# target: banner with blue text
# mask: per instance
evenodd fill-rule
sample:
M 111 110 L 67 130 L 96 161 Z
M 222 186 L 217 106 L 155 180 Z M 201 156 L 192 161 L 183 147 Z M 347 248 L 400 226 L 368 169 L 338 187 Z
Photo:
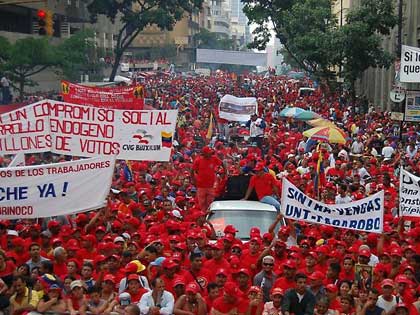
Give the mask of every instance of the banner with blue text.
M 333 227 L 347 229 L 363 231 L 367 232 L 380 233 L 383 231 L 384 203 L 384 192 L 382 191 L 366 198 L 345 204 L 325 204 L 307 196 L 289 181 L 283 177 L 282 197 L 281 202 L 281 213 L 287 218 L 295 220 L 301 220 L 306 222 L 333 226 Z
M 416 220 L 420 219 L 420 177 L 414 175 L 403 169 L 401 169 L 400 177 L 400 216 L 409 219 Z
M 106 204 L 106 198 L 109 192 L 115 163 L 115 157 L 96 157 L 68 162 L 31 166 L 0 168 L 0 219 L 11 219 L 38 218 L 69 214 L 84 211 L 100 208 Z

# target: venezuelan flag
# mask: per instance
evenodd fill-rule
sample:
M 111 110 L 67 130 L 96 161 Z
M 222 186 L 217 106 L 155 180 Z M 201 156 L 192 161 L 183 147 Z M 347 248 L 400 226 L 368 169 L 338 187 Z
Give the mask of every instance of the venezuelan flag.
M 162 147 L 172 148 L 172 140 L 173 134 L 171 132 L 167 132 L 163 131 L 161 133 L 162 143 Z

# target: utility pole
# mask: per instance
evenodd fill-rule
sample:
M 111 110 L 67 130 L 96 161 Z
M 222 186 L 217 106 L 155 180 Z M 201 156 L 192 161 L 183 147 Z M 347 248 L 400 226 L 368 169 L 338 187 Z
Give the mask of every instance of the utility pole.
M 396 51 L 397 57 L 400 61 L 401 62 L 402 41 L 403 31 L 403 0 L 398 0 L 398 34 Z M 399 137 L 401 141 L 402 139 L 403 127 L 405 115 L 405 100 L 400 102 L 400 110 L 403 114 L 403 119 L 400 123 L 400 133 Z
M 399 58 L 401 56 L 402 42 L 402 36 L 403 22 L 403 0 L 398 0 L 398 33 L 397 42 L 396 53 Z

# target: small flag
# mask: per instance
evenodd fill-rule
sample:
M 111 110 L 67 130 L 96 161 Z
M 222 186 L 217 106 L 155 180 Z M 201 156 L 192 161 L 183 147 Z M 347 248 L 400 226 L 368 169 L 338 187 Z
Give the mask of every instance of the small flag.
M 316 172 L 314 180 L 314 188 L 315 194 L 319 200 L 320 194 L 320 186 L 323 181 L 324 172 L 323 161 L 323 157 L 322 152 L 320 149 L 320 145 L 322 144 L 318 144 L 317 148 L 318 158 Z
M 124 176 L 127 182 L 132 182 L 133 178 L 131 168 L 131 162 L 127 160 L 126 159 L 126 163 L 124 167 Z
M 162 131 L 161 133 L 162 141 L 162 147 L 172 148 L 172 140 L 173 134 L 170 132 L 166 132 Z
M 208 140 L 212 138 L 213 130 L 213 115 L 211 112 L 210 121 L 207 132 L 206 136 L 206 140 L 207 138 Z

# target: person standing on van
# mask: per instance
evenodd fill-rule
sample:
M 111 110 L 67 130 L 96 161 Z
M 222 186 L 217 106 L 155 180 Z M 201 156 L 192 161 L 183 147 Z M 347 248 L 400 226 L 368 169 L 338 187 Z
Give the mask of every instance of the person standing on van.
M 246 126 L 249 127 L 250 131 L 250 139 L 251 143 L 256 143 L 258 147 L 262 150 L 262 148 L 264 137 L 264 131 L 266 127 L 266 123 L 263 119 L 258 117 L 256 113 L 255 113 L 251 115 L 251 119 L 247 122 Z
M 256 174 L 251 177 L 248 188 L 244 197 L 243 200 L 247 200 L 250 196 L 254 188 L 256 192 L 258 198 L 260 202 L 272 205 L 276 208 L 277 212 L 280 213 L 280 203 L 275 197 L 278 193 L 277 181 L 273 175 L 265 171 L 264 167 L 265 168 L 264 164 L 260 162 L 255 166 L 253 170 Z
M 214 155 L 214 151 L 210 147 L 206 146 L 202 150 L 201 155 L 196 158 L 193 163 L 193 168 L 197 190 L 197 196 L 199 204 L 201 211 L 206 211 L 213 200 L 214 200 L 215 196 L 214 185 L 215 187 L 216 175 L 217 171 L 221 166 L 224 168 L 221 160 Z

